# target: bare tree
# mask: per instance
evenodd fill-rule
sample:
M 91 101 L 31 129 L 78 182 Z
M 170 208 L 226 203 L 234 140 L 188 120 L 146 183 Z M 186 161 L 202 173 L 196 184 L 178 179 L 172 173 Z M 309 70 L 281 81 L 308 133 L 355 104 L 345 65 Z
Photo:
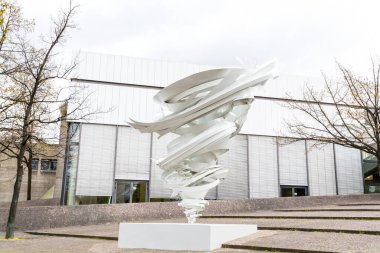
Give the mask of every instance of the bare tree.
M 302 112 L 306 117 L 301 120 L 291 119 L 286 123 L 292 134 L 299 138 L 314 140 L 318 143 L 332 143 L 361 150 L 376 157 L 380 162 L 380 102 L 379 92 L 380 66 L 379 61 L 372 61 L 371 76 L 368 78 L 356 75 L 347 68 L 337 63 L 341 76 L 340 80 L 336 81 L 331 81 L 324 75 L 324 90 L 317 90 L 308 86 L 305 91 L 303 96 L 303 100 L 308 102 L 297 101 L 292 99 L 287 102 L 287 106 L 295 110 Z M 380 172 L 380 165 L 378 161 L 377 167 Z
M 56 89 L 53 80 L 57 79 L 67 79 L 78 63 L 75 59 L 69 64 L 58 63 L 57 59 L 59 55 L 56 51 L 65 41 L 69 31 L 75 27 L 72 20 L 77 7 L 70 2 L 68 9 L 60 12 L 56 19 L 51 20 L 53 27 L 49 36 L 43 37 L 41 45 L 36 47 L 25 37 L 19 37 L 13 53 L 11 66 L 14 71 L 7 71 L 3 79 L 7 85 L 0 97 L 0 103 L 10 104 L 4 112 L 0 135 L 0 148 L 15 155 L 17 162 L 17 170 L 13 193 L 6 230 L 6 238 L 12 238 L 14 234 L 14 225 L 18 201 L 24 169 L 24 166 L 31 162 L 34 152 L 27 153 L 32 149 L 33 145 L 47 142 L 55 137 L 50 133 L 56 133 L 57 125 L 65 119 L 60 113 L 60 105 L 71 100 L 71 111 L 67 112 L 66 117 L 75 114 L 81 107 L 84 100 L 78 99 L 75 92 L 64 94 L 67 87 Z

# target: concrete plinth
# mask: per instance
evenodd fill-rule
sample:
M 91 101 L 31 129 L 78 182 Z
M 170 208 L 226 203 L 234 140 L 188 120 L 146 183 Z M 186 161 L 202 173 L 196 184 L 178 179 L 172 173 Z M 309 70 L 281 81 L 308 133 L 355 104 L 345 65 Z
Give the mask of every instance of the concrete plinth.
M 221 247 L 222 243 L 252 234 L 257 232 L 257 225 L 229 224 L 197 224 L 175 223 L 120 223 L 118 245 L 119 248 L 141 248 L 163 250 L 181 250 L 204 251 L 210 251 Z

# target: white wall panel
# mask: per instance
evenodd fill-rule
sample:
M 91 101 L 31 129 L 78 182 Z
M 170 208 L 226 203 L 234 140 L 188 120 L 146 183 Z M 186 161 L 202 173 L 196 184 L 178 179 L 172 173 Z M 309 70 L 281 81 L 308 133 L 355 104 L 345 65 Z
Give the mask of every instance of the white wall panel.
M 161 178 L 162 171 L 156 163 L 157 160 L 163 157 L 168 153 L 166 148 L 168 143 L 176 137 L 176 135 L 172 134 L 165 135 L 165 136 L 159 139 L 157 134 L 153 134 L 152 147 L 152 161 L 151 159 L 152 165 L 151 177 L 150 192 L 150 198 L 170 198 L 171 194 L 171 190 L 167 187 Z
M 307 141 L 308 168 L 309 170 L 309 193 L 311 196 L 315 196 L 336 195 L 335 167 L 334 162 L 334 153 L 332 144 L 327 144 L 323 146 L 314 146 L 315 142 L 311 141 Z
M 335 145 L 336 165 L 337 174 L 338 182 L 338 194 L 341 195 L 354 194 L 358 194 L 363 193 L 363 185 L 362 168 L 360 151 L 355 149 L 344 147 L 339 145 Z
M 91 113 L 91 116 L 86 120 L 81 121 L 86 122 L 101 124 L 127 125 L 130 118 L 142 121 L 150 121 L 157 117 L 160 113 L 160 108 L 153 102 L 153 96 L 159 91 L 151 88 L 117 85 L 113 85 L 97 83 L 75 82 L 75 85 L 80 86 L 85 88 L 85 92 L 83 93 L 83 97 L 88 97 L 83 110 L 78 113 L 84 114 Z M 73 110 L 76 105 L 70 103 L 69 110 Z M 80 118 L 80 116 L 76 116 L 73 118 Z
M 150 158 L 151 134 L 143 134 L 134 129 L 130 127 L 118 127 L 117 138 L 117 149 L 115 179 L 136 180 L 149 180 L 150 172 Z
M 294 118 L 297 118 L 297 120 L 308 120 L 306 116 L 294 110 L 287 108 L 285 103 L 280 101 L 264 99 L 260 98 L 256 98 L 252 104 L 247 116 L 247 119 L 241 131 L 242 134 L 247 134 L 269 136 L 291 136 L 286 127 L 284 127 L 285 122 L 290 121 Z
M 250 198 L 263 198 L 278 197 L 279 195 L 278 169 L 277 152 L 276 138 L 271 137 L 253 136 L 248 136 L 249 152 L 249 174 Z
M 227 177 L 218 187 L 217 191 L 217 195 L 218 199 L 248 199 L 248 164 L 247 147 L 248 143 L 246 135 L 236 135 L 231 141 L 230 146 L 230 150 L 226 153 L 220 156 L 218 162 L 221 166 L 229 170 Z
M 100 125 L 82 124 L 81 128 L 81 132 L 77 178 L 76 191 L 76 195 L 91 196 L 111 196 L 112 194 L 113 177 L 116 134 L 116 127 L 112 126 Z
M 280 180 L 280 184 L 283 185 L 308 186 L 307 177 L 306 154 L 305 145 L 305 141 L 298 141 L 290 143 L 283 139 L 280 139 L 279 143 L 279 160 Z
M 80 59 L 77 76 L 81 79 L 123 83 L 129 84 L 144 85 L 163 87 L 187 76 L 203 70 L 217 68 L 212 66 L 198 65 L 160 60 L 147 59 L 123 56 L 112 55 L 108 55 L 86 52 L 82 52 L 80 55 Z

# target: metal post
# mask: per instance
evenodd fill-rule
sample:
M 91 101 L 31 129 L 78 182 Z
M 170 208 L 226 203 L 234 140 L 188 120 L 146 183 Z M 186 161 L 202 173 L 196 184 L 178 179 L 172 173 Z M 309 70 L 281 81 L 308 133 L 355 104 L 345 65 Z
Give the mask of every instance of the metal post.
M 309 194 L 310 192 L 310 177 L 309 168 L 308 155 L 308 151 L 307 142 L 305 139 L 305 151 L 306 163 L 306 167 L 307 181 L 307 185 L 308 187 L 306 189 L 306 195 L 311 195 Z
M 251 197 L 250 190 L 250 158 L 249 160 L 250 156 L 249 141 L 249 135 L 246 135 L 247 139 L 247 179 L 248 183 L 247 181 L 248 191 L 248 199 L 252 198 Z
M 116 126 L 115 143 L 114 156 L 113 173 L 112 191 L 112 203 L 116 203 L 116 184 L 115 180 L 116 170 L 116 166 L 117 152 L 118 136 L 119 126 Z
M 278 189 L 279 197 L 281 197 L 281 190 L 280 175 L 280 169 L 279 154 L 279 142 L 278 137 L 276 137 L 276 141 L 277 157 L 277 164 L 278 180 Z
M 149 178 L 147 186 L 148 187 L 147 196 L 147 202 L 150 202 L 151 190 L 152 171 L 153 166 L 152 165 L 153 159 L 152 154 L 153 156 L 153 133 L 151 133 L 150 140 L 150 153 L 149 174 Z
M 336 151 L 335 144 L 331 144 L 333 145 L 333 149 L 334 165 L 335 178 L 336 186 L 336 195 L 339 195 L 338 181 L 337 172 L 336 154 Z

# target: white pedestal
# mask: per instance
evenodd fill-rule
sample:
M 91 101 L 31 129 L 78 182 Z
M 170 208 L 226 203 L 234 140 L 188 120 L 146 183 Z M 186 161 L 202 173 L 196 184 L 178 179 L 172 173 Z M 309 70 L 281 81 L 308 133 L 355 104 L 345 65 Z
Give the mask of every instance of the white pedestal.
M 257 232 L 257 225 L 229 224 L 197 224 L 175 223 L 120 223 L 118 245 L 119 248 L 141 248 L 163 250 L 181 250 L 204 251 L 210 251 L 221 247 L 222 243 L 243 237 Z

